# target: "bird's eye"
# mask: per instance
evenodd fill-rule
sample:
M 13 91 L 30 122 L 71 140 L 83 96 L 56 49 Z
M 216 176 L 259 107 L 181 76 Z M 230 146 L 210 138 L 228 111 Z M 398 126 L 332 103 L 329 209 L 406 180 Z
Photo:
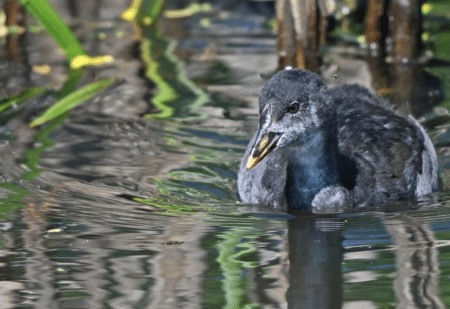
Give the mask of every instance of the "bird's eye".
M 297 102 L 295 102 L 293 103 L 288 106 L 286 111 L 289 113 L 295 113 L 297 112 L 299 108 L 299 103 Z

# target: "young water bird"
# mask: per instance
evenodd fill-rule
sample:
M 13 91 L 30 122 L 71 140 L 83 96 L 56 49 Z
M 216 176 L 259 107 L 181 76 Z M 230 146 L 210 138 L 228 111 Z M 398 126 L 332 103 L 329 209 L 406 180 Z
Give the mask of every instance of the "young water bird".
M 329 90 L 323 81 L 314 73 L 299 68 L 279 71 L 262 90 L 259 99 L 260 123 L 245 152 L 238 174 L 238 194 L 243 203 L 266 205 L 278 210 L 339 210 L 358 205 L 364 206 L 429 194 L 438 190 L 440 185 L 436 152 L 429 138 L 414 117 L 403 118 L 397 115 L 364 87 L 357 85 L 346 85 Z

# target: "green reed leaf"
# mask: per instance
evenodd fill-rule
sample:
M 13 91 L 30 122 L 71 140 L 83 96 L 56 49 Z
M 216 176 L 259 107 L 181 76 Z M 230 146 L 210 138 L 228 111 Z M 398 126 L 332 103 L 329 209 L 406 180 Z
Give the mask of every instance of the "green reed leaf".
M 84 87 L 73 92 L 57 102 L 47 110 L 46 110 L 44 114 L 34 120 L 29 126 L 34 127 L 40 125 L 61 115 L 76 106 L 92 97 L 112 84 L 117 79 L 113 78 L 108 78 L 110 79 L 105 79 L 89 84 Z
M 45 0 L 19 0 L 20 4 L 26 8 L 37 20 L 43 24 L 49 34 L 51 35 L 64 51 L 71 62 L 76 57 L 80 55 L 86 55 L 86 52 L 65 22 L 50 4 Z
M 8 109 L 15 104 L 17 104 L 24 101 L 34 97 L 39 96 L 45 93 L 49 89 L 46 87 L 33 87 L 25 90 L 17 94 L 7 98 L 0 100 L 0 112 L 2 112 Z

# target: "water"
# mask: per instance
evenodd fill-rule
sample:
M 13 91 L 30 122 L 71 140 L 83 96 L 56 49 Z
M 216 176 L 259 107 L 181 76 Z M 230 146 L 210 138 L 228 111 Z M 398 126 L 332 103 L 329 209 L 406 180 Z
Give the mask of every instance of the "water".
M 90 69 L 82 81 L 121 74 L 127 79 L 71 112 L 70 117 L 58 119 L 40 131 L 32 131 L 27 125 L 48 98 L 31 102 L 29 109 L 8 121 L 0 132 L 0 203 L 0 308 L 366 308 L 444 308 L 450 305 L 450 211 L 448 193 L 444 192 L 425 198 L 418 203 L 399 203 L 343 214 L 291 216 L 237 203 L 236 172 L 247 143 L 257 126 L 257 96 L 276 66 L 276 43 L 274 34 L 263 26 L 267 12 L 261 9 L 251 16 L 243 3 L 231 14 L 224 3 L 225 12 L 211 17 L 209 30 L 198 26 L 207 22 L 193 19 L 189 37 L 181 39 L 176 53 L 187 60 L 186 71 L 208 97 L 208 101 L 191 110 L 177 100 L 171 118 L 155 120 L 142 117 L 150 112 L 143 102 L 156 92 L 142 75 L 142 63 L 123 51 L 133 50 L 132 27 L 123 21 L 112 20 L 108 29 L 88 23 L 88 28 L 112 34 L 113 39 L 87 41 L 91 54 L 98 50 L 110 52 L 121 61 L 108 67 Z M 368 69 L 354 47 L 338 47 L 330 55 L 334 62 L 324 74 L 331 85 L 358 80 L 370 84 Z M 440 106 L 420 115 L 438 148 L 444 181 L 448 187 L 448 114 L 446 96 Z M 38 48 L 30 48 L 29 61 L 44 60 L 53 66 L 52 74 L 45 76 L 32 76 L 37 84 L 57 83 L 65 64 L 56 58 L 57 52 L 46 54 Z M 196 102 L 192 85 L 175 79 L 173 89 L 185 94 L 183 102 Z M 448 92 L 448 68 L 432 67 L 427 70 L 439 77 Z M 107 8 L 115 17 L 127 7 L 120 1 L 112 1 Z M 36 33 L 29 45 L 53 44 L 44 33 Z M 77 14 L 88 20 L 95 20 L 88 9 Z M 7 82 L 12 83 L 24 77 L 16 72 Z M 126 33 L 121 39 L 114 37 L 117 29 Z M 169 67 L 174 63 L 164 58 L 161 63 Z

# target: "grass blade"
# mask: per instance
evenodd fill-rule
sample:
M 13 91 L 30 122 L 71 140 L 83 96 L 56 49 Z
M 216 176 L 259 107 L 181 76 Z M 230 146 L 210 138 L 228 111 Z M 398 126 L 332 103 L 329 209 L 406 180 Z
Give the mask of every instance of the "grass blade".
M 46 87 L 32 87 L 10 97 L 0 100 L 0 112 L 2 112 L 8 109 L 15 104 L 17 104 L 24 101 L 34 97 L 39 96 L 45 93 L 49 89 Z
M 105 79 L 89 84 L 84 87 L 73 92 L 54 104 L 39 117 L 34 120 L 29 126 L 33 127 L 40 125 L 61 115 L 81 103 L 89 99 L 112 84 L 117 79 L 113 78 L 108 78 L 110 79 Z
M 76 57 L 80 55 L 88 55 L 65 22 L 50 4 L 45 0 L 19 0 L 20 4 L 26 8 L 37 20 L 43 24 L 49 34 L 51 35 L 64 51 L 71 62 Z

